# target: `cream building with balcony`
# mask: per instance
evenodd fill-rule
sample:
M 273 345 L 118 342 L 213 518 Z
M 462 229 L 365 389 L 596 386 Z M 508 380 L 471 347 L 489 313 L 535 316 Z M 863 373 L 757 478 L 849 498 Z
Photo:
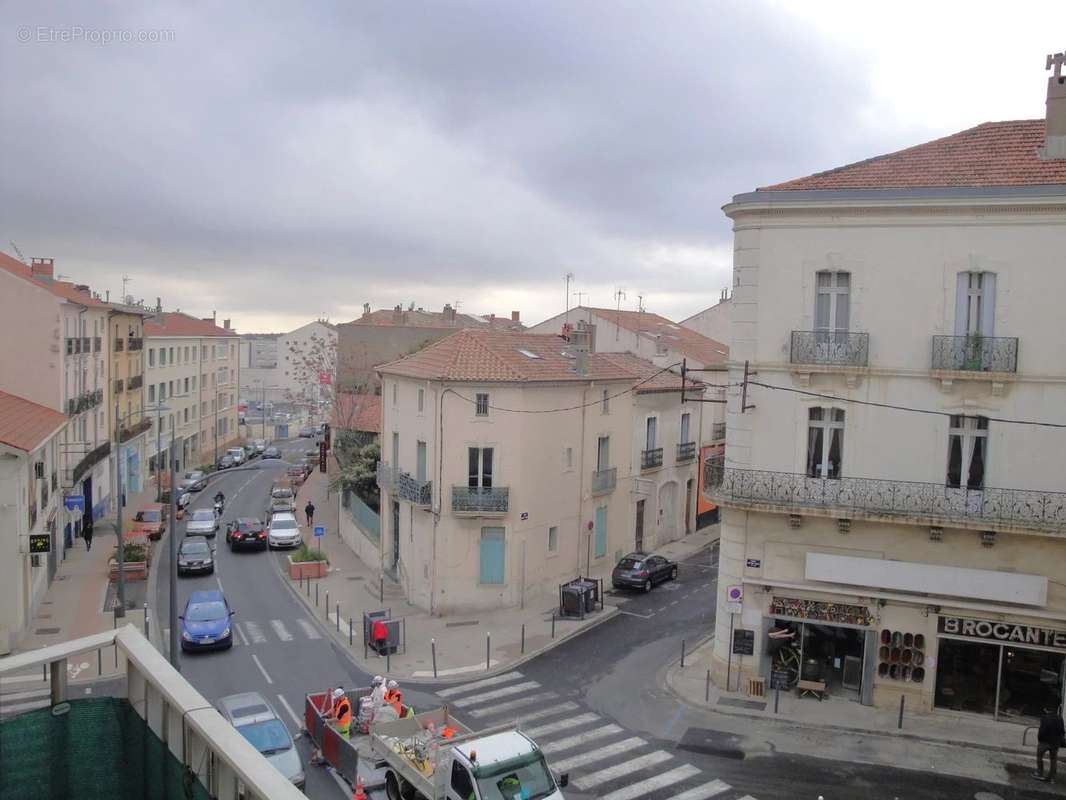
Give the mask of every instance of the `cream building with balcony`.
M 557 597 L 558 585 L 581 574 L 607 578 L 619 556 L 636 549 L 650 551 L 690 530 L 697 470 L 696 438 L 702 406 L 681 404 L 680 377 L 631 354 L 587 352 L 587 343 L 551 336 L 464 329 L 408 357 L 379 367 L 383 388 L 379 484 L 381 488 L 381 559 L 383 570 L 398 579 L 411 602 L 438 615 L 504 607 Z
M 1054 77 L 1049 84 L 1048 119 L 990 123 L 910 149 L 737 196 L 724 209 L 736 232 L 726 458 L 707 478 L 723 511 L 713 678 L 718 686 L 747 690 L 750 677 L 790 685 L 798 679 L 866 704 L 896 707 L 904 695 L 909 709 L 948 709 L 1011 719 L 1030 718 L 1061 702 L 1066 665 L 1066 432 L 1009 420 L 1066 424 L 1066 362 L 1061 341 L 1061 299 L 1066 293 L 1066 161 L 1046 154 L 1066 155 L 1066 85 Z M 745 362 L 756 373 L 743 392 Z
M 108 411 L 112 427 L 113 450 L 112 459 L 117 459 L 121 485 L 128 496 L 142 491 L 148 472 L 146 449 L 146 436 L 152 423 L 144 411 L 144 319 L 150 313 L 140 307 L 111 304 L 109 315 L 107 348 L 110 371 L 109 384 L 112 399 Z M 114 443 L 117 439 L 118 451 L 114 452 Z

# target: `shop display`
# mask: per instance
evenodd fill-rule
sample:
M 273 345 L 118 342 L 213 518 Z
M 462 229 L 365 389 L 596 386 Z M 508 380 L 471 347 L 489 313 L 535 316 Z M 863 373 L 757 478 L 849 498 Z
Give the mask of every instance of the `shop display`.
M 924 663 L 925 657 L 924 650 L 925 640 L 923 635 L 883 629 L 880 634 L 880 639 L 878 676 L 900 681 L 921 683 L 924 679 L 925 671 L 920 665 Z
M 800 599 L 779 597 L 774 596 L 771 601 L 770 614 L 812 620 L 853 625 L 868 626 L 874 624 L 874 619 L 869 609 L 865 606 Z

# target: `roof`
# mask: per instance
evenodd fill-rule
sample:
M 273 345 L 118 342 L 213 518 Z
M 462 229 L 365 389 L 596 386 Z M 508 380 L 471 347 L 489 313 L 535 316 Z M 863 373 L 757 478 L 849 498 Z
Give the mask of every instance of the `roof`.
M 222 590 L 212 589 L 210 590 L 197 590 L 190 593 L 188 601 L 189 604 L 211 602 L 221 602 L 225 599 Z
M 578 375 L 575 368 L 577 360 L 571 344 L 559 336 L 474 329 L 464 329 L 403 358 L 378 367 L 378 372 L 420 379 L 465 382 L 500 382 L 513 383 L 579 381 L 642 381 L 642 391 L 658 391 L 682 388 L 680 377 L 634 355 L 622 353 L 590 353 L 587 357 L 587 368 L 584 375 Z M 690 380 L 689 386 L 699 385 Z
M 234 330 L 220 327 L 211 320 L 200 319 L 180 312 L 163 312 L 147 318 L 144 323 L 144 336 L 149 337 L 162 337 L 166 336 L 183 337 L 187 336 L 204 337 L 235 337 L 240 335 Z
M 1035 149 L 1045 144 L 1046 123 L 1044 119 L 984 123 L 964 131 L 902 150 L 778 184 L 762 187 L 757 191 L 785 191 L 839 189 L 1033 186 L 1066 184 L 1066 160 L 1040 160 Z
M 471 751 L 475 751 L 477 756 L 477 765 L 488 767 L 521 756 L 525 756 L 533 752 L 534 746 L 530 739 L 517 730 L 512 730 L 483 736 L 467 742 L 464 748 L 464 755 L 468 757 Z
M 336 396 L 333 413 L 333 424 L 335 428 L 377 433 L 381 433 L 381 423 L 382 407 L 380 395 L 344 392 Z
M 648 335 L 664 342 L 668 348 L 690 358 L 696 359 L 706 367 L 727 364 L 729 349 L 727 345 L 677 324 L 666 318 L 654 313 L 647 312 L 584 307 L 590 312 L 627 330 Z
M 75 284 L 66 281 L 52 280 L 35 276 L 31 273 L 31 268 L 20 261 L 4 253 L 0 253 L 0 268 L 9 273 L 35 285 L 66 301 L 93 308 L 112 309 L 111 305 L 104 302 L 93 296 L 89 289 L 78 289 Z
M 448 314 L 444 312 L 426 311 L 422 309 L 396 311 L 391 308 L 371 312 L 346 324 L 359 325 L 452 328 L 492 328 L 506 330 L 524 330 L 525 326 L 520 322 L 511 320 L 510 316 L 478 315 L 455 312 Z
M 0 391 L 0 443 L 27 453 L 34 451 L 63 428 L 67 421 L 67 417 L 58 411 L 9 393 Z

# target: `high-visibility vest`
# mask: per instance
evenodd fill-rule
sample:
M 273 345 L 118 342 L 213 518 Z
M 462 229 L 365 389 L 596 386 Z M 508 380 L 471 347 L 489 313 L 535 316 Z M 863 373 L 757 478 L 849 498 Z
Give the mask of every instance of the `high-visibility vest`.
M 347 697 L 339 699 L 336 707 L 337 713 L 337 724 L 338 730 L 344 733 L 349 730 L 352 719 L 352 710 L 351 705 Z

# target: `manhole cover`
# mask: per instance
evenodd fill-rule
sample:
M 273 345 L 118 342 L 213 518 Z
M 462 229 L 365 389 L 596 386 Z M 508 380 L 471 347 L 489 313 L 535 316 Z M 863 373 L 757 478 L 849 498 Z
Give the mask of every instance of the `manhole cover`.
M 974 796 L 974 800 L 1004 800 L 1001 796 L 993 793 L 985 792 L 977 792 Z
M 732 734 L 711 729 L 689 728 L 678 743 L 678 749 L 708 755 L 739 760 L 745 760 L 745 754 L 740 745 L 740 738 Z

